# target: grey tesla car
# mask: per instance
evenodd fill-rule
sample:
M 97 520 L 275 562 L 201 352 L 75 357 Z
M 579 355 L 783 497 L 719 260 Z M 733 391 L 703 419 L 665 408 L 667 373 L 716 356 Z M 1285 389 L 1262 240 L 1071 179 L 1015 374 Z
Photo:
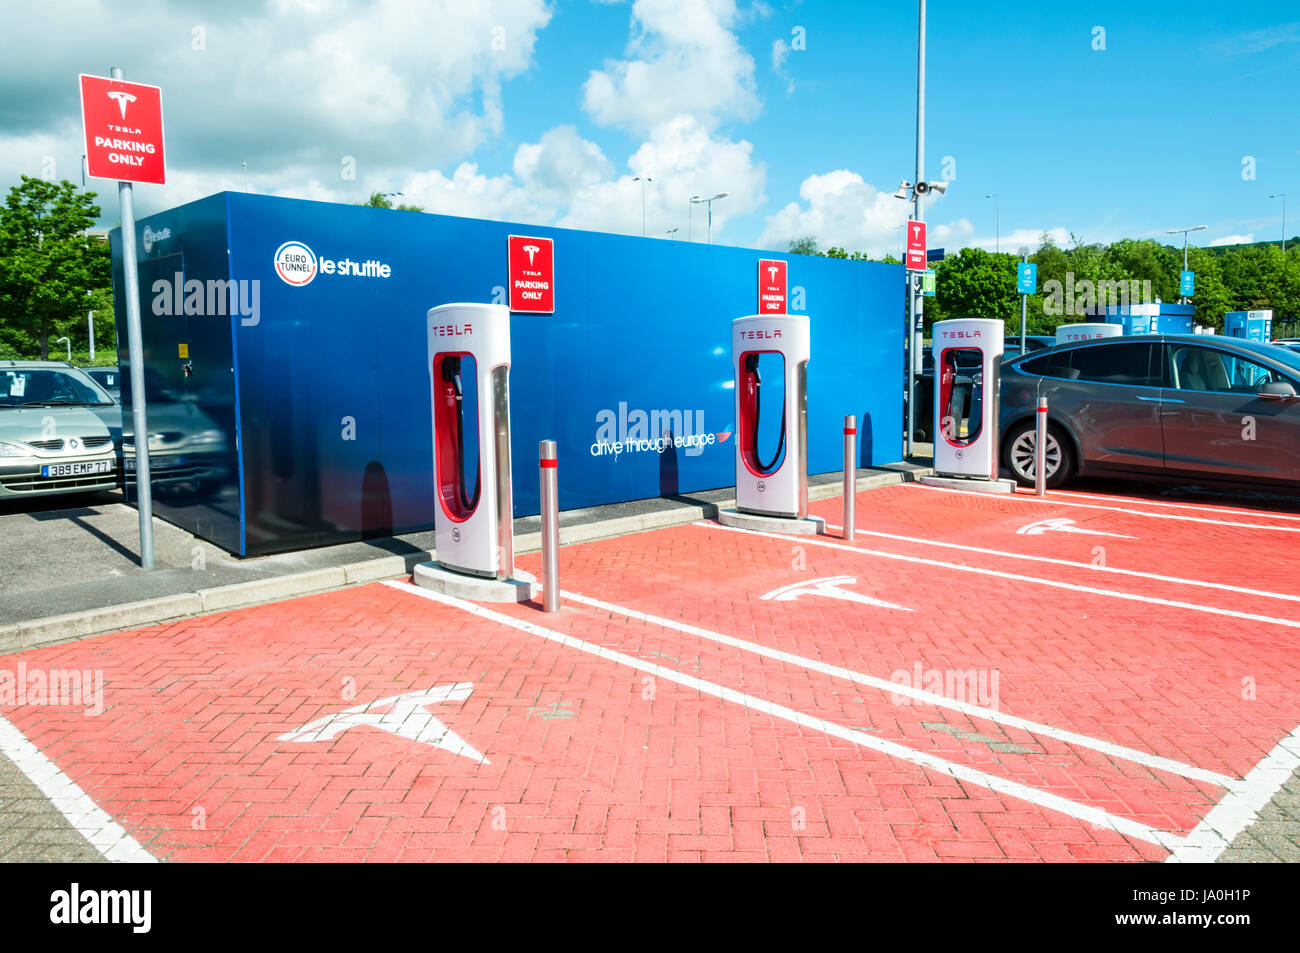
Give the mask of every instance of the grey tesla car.
M 1074 476 L 1141 475 L 1300 486 L 1300 354 L 1271 344 L 1213 336 L 1185 335 L 1149 335 L 1096 340 L 1032 353 L 1002 364 L 1000 424 L 1003 465 L 1025 486 L 1034 483 L 1035 414 L 1038 396 L 1048 398 L 1049 433 L 1046 447 L 1048 486 L 1058 486 Z

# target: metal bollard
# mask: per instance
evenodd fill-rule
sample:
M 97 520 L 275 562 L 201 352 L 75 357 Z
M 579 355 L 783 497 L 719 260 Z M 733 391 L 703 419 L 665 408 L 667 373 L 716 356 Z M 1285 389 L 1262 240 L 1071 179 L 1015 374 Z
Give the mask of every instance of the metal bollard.
M 855 534 L 856 459 L 856 437 L 857 431 L 855 415 L 847 415 L 844 419 L 844 452 L 842 538 L 847 541 L 853 541 Z
M 558 611 L 560 604 L 558 558 L 559 541 L 558 522 L 558 463 L 556 441 L 544 440 L 539 443 L 539 470 L 540 484 L 543 609 L 547 612 Z
M 1035 454 L 1035 495 L 1044 496 L 1046 492 L 1046 455 L 1048 403 L 1046 397 L 1038 397 L 1036 429 Z

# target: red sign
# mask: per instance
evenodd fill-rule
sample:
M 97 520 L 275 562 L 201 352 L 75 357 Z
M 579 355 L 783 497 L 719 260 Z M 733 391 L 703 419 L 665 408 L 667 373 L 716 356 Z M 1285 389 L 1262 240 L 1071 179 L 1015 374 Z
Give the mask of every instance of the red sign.
M 552 239 L 510 235 L 508 241 L 509 303 L 510 311 L 529 313 L 554 313 L 554 260 Z
M 908 220 L 907 225 L 907 238 L 906 269 L 911 270 L 927 270 L 928 266 L 926 258 L 927 247 L 926 238 L 926 223 Z
M 164 143 L 161 92 L 159 87 L 80 74 L 80 85 L 87 170 L 90 177 L 165 185 Z
M 785 314 L 787 310 L 787 262 L 782 260 L 772 260 L 760 259 L 758 271 L 758 314 Z

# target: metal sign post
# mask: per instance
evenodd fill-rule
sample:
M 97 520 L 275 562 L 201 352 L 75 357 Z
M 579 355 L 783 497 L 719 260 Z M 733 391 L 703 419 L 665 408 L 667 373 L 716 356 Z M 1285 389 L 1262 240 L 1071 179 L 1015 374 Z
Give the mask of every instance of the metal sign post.
M 141 567 L 147 570 L 154 568 L 154 544 L 152 524 L 152 505 L 143 348 L 139 299 L 138 268 L 132 182 L 118 180 L 119 195 L 130 371 L 136 493 L 139 522 Z M 117 81 L 125 79 L 122 67 L 112 67 L 111 78 Z

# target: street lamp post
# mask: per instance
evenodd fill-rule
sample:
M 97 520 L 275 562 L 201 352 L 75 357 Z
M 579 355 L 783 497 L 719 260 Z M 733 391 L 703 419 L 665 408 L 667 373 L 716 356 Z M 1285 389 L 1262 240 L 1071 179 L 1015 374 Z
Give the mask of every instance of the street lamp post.
M 56 343 L 65 343 L 67 347 L 67 359 L 68 363 L 71 363 L 71 355 L 70 340 L 67 336 L 58 338 Z
M 247 194 L 248 190 L 247 162 L 243 161 L 241 164 L 243 170 L 244 186 L 244 190 Z
M 1000 193 L 994 193 L 990 194 L 986 194 L 986 198 L 992 198 L 996 200 L 996 214 L 995 237 L 995 253 L 1000 253 Z
M 1183 229 L 1177 228 L 1167 229 L 1167 234 L 1171 234 L 1184 233 L 1184 248 L 1183 271 L 1187 271 L 1188 253 L 1188 232 L 1202 230 L 1209 227 L 1203 224 Z M 1180 296 L 1180 304 L 1186 304 L 1186 296 Z
M 679 227 L 671 227 L 673 228 L 667 229 L 667 233 L 671 241 L 673 236 L 678 230 L 679 232 Z
M 1286 250 L 1286 199 L 1287 193 L 1276 193 L 1269 196 L 1271 198 L 1281 198 L 1283 203 L 1282 212 L 1282 239 L 1281 248 L 1284 254 Z
M 94 321 L 95 312 L 91 309 L 88 314 L 89 360 L 93 365 L 95 358 Z
M 721 192 L 708 199 L 702 199 L 698 196 L 692 197 L 691 202 L 694 204 L 705 204 L 708 210 L 708 222 L 707 243 L 711 245 L 711 205 L 713 201 L 727 197 L 729 193 L 725 192 Z
M 643 225 L 643 237 L 646 237 L 646 221 L 645 198 L 645 184 L 648 182 L 654 182 L 653 178 L 637 176 L 632 180 L 635 182 L 641 182 L 641 197 Z
M 695 195 L 690 198 L 688 206 L 688 242 L 693 242 L 692 231 L 692 219 L 693 205 L 698 203 L 700 200 L 700 195 Z

